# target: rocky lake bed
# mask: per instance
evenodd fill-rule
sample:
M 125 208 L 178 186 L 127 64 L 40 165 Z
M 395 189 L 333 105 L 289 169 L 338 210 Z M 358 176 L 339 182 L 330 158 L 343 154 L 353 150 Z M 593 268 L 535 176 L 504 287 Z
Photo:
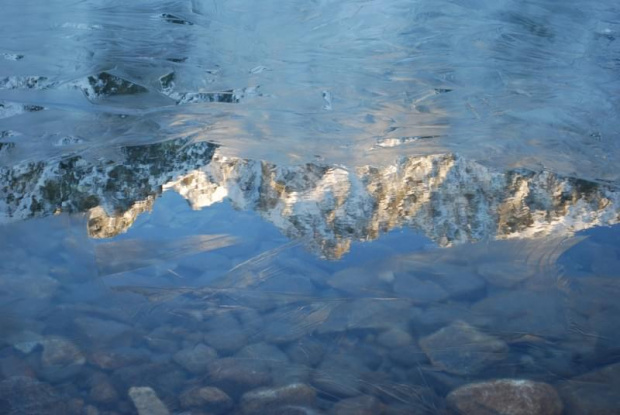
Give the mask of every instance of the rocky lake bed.
M 620 383 L 620 364 L 616 361 L 618 324 L 605 318 L 615 310 L 620 287 L 614 277 L 583 276 L 569 269 L 561 279 L 549 277 L 555 263 L 537 273 L 525 265 L 513 267 L 512 272 L 528 275 L 506 279 L 506 271 L 461 258 L 458 263 L 430 271 L 424 257 L 434 258 L 435 251 L 395 257 L 335 271 L 316 262 L 304 262 L 290 254 L 303 250 L 294 247 L 276 248 L 266 261 L 264 255 L 245 262 L 233 252 L 225 262 L 227 248 L 165 263 L 166 267 L 144 268 L 92 280 L 80 278 L 78 273 L 58 271 L 55 277 L 30 274 L 17 288 L 3 281 L 2 292 L 19 299 L 7 315 L 0 353 L 0 403 L 3 413 L 46 414 L 422 414 L 594 414 L 618 410 L 615 391 Z M 223 268 L 218 279 L 192 268 L 201 259 L 218 258 L 222 266 L 238 263 L 232 270 Z M 411 292 L 401 287 L 402 280 L 420 280 L 421 291 Z M 580 250 L 596 264 L 600 260 L 589 248 Z M 128 279 L 136 285 L 118 285 Z M 88 293 L 88 302 L 78 293 Z M 19 313 L 26 306 L 29 315 Z M 22 272 L 16 263 L 14 273 Z

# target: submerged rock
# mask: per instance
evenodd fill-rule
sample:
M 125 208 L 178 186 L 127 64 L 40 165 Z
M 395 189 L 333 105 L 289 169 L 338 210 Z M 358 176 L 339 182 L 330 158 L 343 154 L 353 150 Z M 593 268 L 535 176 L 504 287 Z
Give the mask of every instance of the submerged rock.
M 110 381 L 108 377 L 98 372 L 90 381 L 91 385 L 90 392 L 89 396 L 92 401 L 104 404 L 113 403 L 118 402 L 119 396 L 117 391 Z
M 532 269 L 525 267 L 521 264 L 504 261 L 497 261 L 495 262 L 490 262 L 479 265 L 477 270 L 479 275 L 483 277 L 487 282 L 498 287 L 509 288 L 514 286 L 528 279 L 532 278 L 535 274 Z
M 561 382 L 558 386 L 558 390 L 566 404 L 566 413 L 569 415 L 604 415 L 620 414 L 620 400 L 617 393 L 620 389 L 620 363 L 617 363 L 576 377 L 568 381 Z
M 445 272 L 441 274 L 433 274 L 432 276 L 433 280 L 444 288 L 453 299 L 459 299 L 463 298 L 468 299 L 484 293 L 486 287 L 486 283 L 483 279 L 472 273 L 464 270 L 459 267 L 445 267 Z
M 413 339 L 411 335 L 407 332 L 400 329 L 396 328 L 394 329 L 388 330 L 380 334 L 377 338 L 377 343 L 389 349 L 393 349 L 406 346 L 412 343 Z
M 381 298 L 376 299 L 372 298 L 361 298 L 334 305 L 324 323 L 318 326 L 316 331 L 320 334 L 335 333 L 343 332 L 349 330 L 382 330 L 391 329 L 395 327 L 406 327 L 409 319 L 409 314 L 411 310 L 411 305 L 409 299 L 386 301 Z
M 145 349 L 121 348 L 122 349 L 110 350 L 94 350 L 88 357 L 89 363 L 102 369 L 107 370 L 113 370 L 145 363 L 150 360 L 150 354 Z
M 117 346 L 123 337 L 126 343 L 130 342 L 131 333 L 135 330 L 129 325 L 112 320 L 106 320 L 93 317 L 88 317 L 84 316 L 75 319 L 75 324 L 86 337 L 95 344 L 108 343 L 115 342 Z
M 128 394 L 137 410 L 139 415 L 170 415 L 170 412 L 159 398 L 153 389 L 149 387 L 131 387 Z
M 260 360 L 270 367 L 272 371 L 277 370 L 280 375 L 283 369 L 287 369 L 289 365 L 289 360 L 286 354 L 278 347 L 262 342 L 248 345 L 238 352 L 235 357 L 242 359 Z
M 328 354 L 318 368 L 313 371 L 311 381 L 313 386 L 320 392 L 328 396 L 336 396 L 345 398 L 357 396 L 361 393 L 363 384 L 363 375 L 373 371 L 369 368 L 368 363 L 376 367 L 376 362 L 371 359 L 367 359 L 366 353 L 353 354 L 351 350 L 347 350 L 346 353 L 338 354 Z
M 284 386 L 296 383 L 309 383 L 312 373 L 312 368 L 304 365 L 284 363 L 280 363 L 272 366 L 273 386 Z
M 205 373 L 209 363 L 218 357 L 217 351 L 214 349 L 201 343 L 191 348 L 187 348 L 179 351 L 173 356 L 173 360 L 188 371 L 196 374 Z
M 315 366 L 320 363 L 325 353 L 325 347 L 324 343 L 312 337 L 308 336 L 301 339 L 296 342 L 292 343 L 287 347 L 286 352 L 291 362 L 309 366 Z
M 375 397 L 367 395 L 363 395 L 357 397 L 344 399 L 335 404 L 330 414 L 335 415 L 375 415 L 381 413 L 382 407 L 381 402 Z
M 203 409 L 212 414 L 221 414 L 226 413 L 233 407 L 233 402 L 229 395 L 220 389 L 213 387 L 203 387 L 201 388 L 193 388 L 184 392 L 180 397 L 180 403 L 183 408 L 191 408 L 193 407 Z
M 376 270 L 358 267 L 352 267 L 337 272 L 330 277 L 327 282 L 330 286 L 349 293 L 364 294 L 370 291 L 377 292 L 387 292 L 389 287 L 389 278 L 382 278 L 382 275 Z
M 477 314 L 486 316 L 491 320 L 488 326 L 496 328 L 500 331 L 506 333 L 510 332 L 537 335 L 547 338 L 563 338 L 567 336 L 569 327 L 567 315 L 569 311 L 567 305 L 566 297 L 556 289 L 540 291 L 519 290 L 515 289 L 506 291 L 486 298 L 472 306 L 472 311 Z
M 359 395 L 361 392 L 361 384 L 362 380 L 360 376 L 345 370 L 338 368 L 337 369 L 325 370 L 315 370 L 312 374 L 311 383 L 319 392 L 328 396 L 347 397 L 351 397 Z
M 86 359 L 78 347 L 69 340 L 62 337 L 50 336 L 41 341 L 43 345 L 43 351 L 41 357 L 41 365 L 39 375 L 46 380 L 51 382 L 55 382 L 75 376 L 82 369 Z
M 241 399 L 241 409 L 244 414 L 259 414 L 272 413 L 276 408 L 289 405 L 304 406 L 310 406 L 314 405 L 316 398 L 316 393 L 314 389 L 308 385 L 299 383 L 295 383 L 280 387 L 270 388 L 261 388 L 250 391 L 244 394 Z
M 428 362 L 426 354 L 415 344 L 411 344 L 406 346 L 395 348 L 389 352 L 389 358 L 395 363 L 401 366 L 409 367 L 413 366 L 417 366 Z
M 18 376 L 9 378 L 0 382 L 0 413 L 11 414 L 38 415 L 66 415 L 71 413 L 65 398 L 59 394 L 53 387 L 46 383 L 39 382 L 31 378 Z
M 434 366 L 447 372 L 462 375 L 468 375 L 477 373 L 499 361 L 507 358 L 508 346 L 504 341 L 481 332 L 474 327 L 462 321 L 457 321 L 448 326 L 420 340 L 420 345 L 431 361 Z
M 133 366 L 124 367 L 113 372 L 111 375 L 114 384 L 122 385 L 125 389 L 135 385 L 149 386 L 160 390 L 164 390 L 168 392 L 178 392 L 186 380 L 185 373 L 173 363 L 166 361 L 158 362 L 154 361 L 145 364 Z
M 231 358 L 223 358 L 209 362 L 207 370 L 209 381 L 214 385 L 222 389 L 226 392 L 232 395 L 238 395 L 243 392 L 269 384 L 272 379 L 269 366 L 264 362 L 260 360 Z
M 411 300 L 416 304 L 422 304 L 440 302 L 449 298 L 449 293 L 442 287 L 434 281 L 420 279 L 410 274 L 400 273 L 395 276 L 393 287 L 395 295 Z
M 86 360 L 79 348 L 72 342 L 62 337 L 53 336 L 55 337 L 49 337 L 39 342 L 43 345 L 43 352 L 41 356 L 41 362 L 44 368 L 55 367 L 63 367 L 73 365 L 83 365 Z
M 220 353 L 225 354 L 233 353 L 239 350 L 246 344 L 248 339 L 247 336 L 243 330 L 239 328 L 235 328 L 231 329 L 226 327 L 224 327 L 205 333 L 204 340 L 207 344 L 215 349 Z
M 555 389 L 548 384 L 526 380 L 504 379 L 471 384 L 460 387 L 449 394 L 447 398 L 448 404 L 461 413 L 471 415 L 560 415 L 564 407 Z

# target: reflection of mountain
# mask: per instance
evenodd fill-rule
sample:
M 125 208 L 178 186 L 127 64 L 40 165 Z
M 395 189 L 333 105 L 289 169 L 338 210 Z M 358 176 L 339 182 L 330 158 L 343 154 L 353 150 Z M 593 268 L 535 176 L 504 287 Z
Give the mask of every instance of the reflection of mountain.
M 351 241 L 376 239 L 380 233 L 401 226 L 408 226 L 420 231 L 442 246 L 487 238 L 537 237 L 557 233 L 568 233 L 595 226 L 616 223 L 620 217 L 620 194 L 614 189 L 578 179 L 559 177 L 548 172 L 536 173 L 524 169 L 504 173 L 494 172 L 476 163 L 451 154 L 404 158 L 390 166 L 381 168 L 365 167 L 352 171 L 339 167 L 330 167 L 311 164 L 295 167 L 280 167 L 262 162 L 221 157 L 216 153 L 211 164 L 165 185 L 183 195 L 196 210 L 228 198 L 238 208 L 255 210 L 292 238 L 304 238 L 328 257 L 336 258 L 347 252 Z
M 306 239 L 312 248 L 331 258 L 336 258 L 348 251 L 351 241 L 376 239 L 381 232 L 405 225 L 420 231 L 442 246 L 488 238 L 536 237 L 557 233 L 568 233 L 595 226 L 619 222 L 620 193 L 614 188 L 573 178 L 560 177 L 551 173 L 522 170 L 496 172 L 458 156 L 450 154 L 404 158 L 387 167 L 377 168 L 366 166 L 352 171 L 342 167 L 311 164 L 285 167 L 259 161 L 223 157 L 210 143 L 189 144 L 178 140 L 160 144 L 123 148 L 124 162 L 101 161 L 91 162 L 78 156 L 53 163 L 30 163 L 0 170 L 4 186 L 0 191 L 5 221 L 16 220 L 59 212 L 90 211 L 89 234 L 93 237 L 110 237 L 126 230 L 139 214 L 150 209 L 155 198 L 164 190 L 174 190 L 186 198 L 194 209 L 201 209 L 228 198 L 235 208 L 255 210 L 289 237 Z
M 186 140 L 175 140 L 157 144 L 121 148 L 122 163 L 100 158 L 94 161 L 78 156 L 69 157 L 58 161 L 21 163 L 9 168 L 0 167 L 0 211 L 2 215 L 0 222 L 23 219 L 63 212 L 82 212 L 90 210 L 89 234 L 94 237 L 107 237 L 115 235 L 131 226 L 138 214 L 150 209 L 154 198 L 159 195 L 163 184 L 208 163 L 214 152 L 214 146 L 207 143 L 187 144 Z

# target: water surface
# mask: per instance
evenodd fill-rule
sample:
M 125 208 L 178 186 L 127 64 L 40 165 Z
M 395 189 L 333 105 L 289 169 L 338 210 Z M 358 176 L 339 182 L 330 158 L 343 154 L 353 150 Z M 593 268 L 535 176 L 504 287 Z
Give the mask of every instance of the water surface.
M 310 2 L 193 0 L 177 1 L 54 0 L 6 2 L 0 22 L 0 413 L 15 414 L 471 414 L 508 413 L 516 407 L 533 414 L 596 414 L 620 412 L 620 348 L 617 298 L 620 293 L 620 184 L 619 177 L 620 8 L 611 1 L 405 1 L 319 0 Z

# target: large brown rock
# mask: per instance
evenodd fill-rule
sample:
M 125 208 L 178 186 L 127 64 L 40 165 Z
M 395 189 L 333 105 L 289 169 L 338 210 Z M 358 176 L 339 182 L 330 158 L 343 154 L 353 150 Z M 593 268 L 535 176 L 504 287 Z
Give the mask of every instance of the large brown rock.
M 476 383 L 465 385 L 451 392 L 447 398 L 448 404 L 460 414 L 473 415 L 560 415 L 563 409 L 563 405 L 555 389 L 549 384 L 525 380 L 505 379 Z

